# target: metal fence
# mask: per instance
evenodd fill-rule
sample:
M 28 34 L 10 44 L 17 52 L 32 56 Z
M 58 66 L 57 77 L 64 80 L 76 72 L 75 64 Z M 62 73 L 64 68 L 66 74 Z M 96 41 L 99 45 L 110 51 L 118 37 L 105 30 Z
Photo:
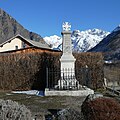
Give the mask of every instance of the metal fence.
M 79 84 L 84 85 L 90 87 L 91 85 L 91 73 L 89 68 L 82 68 L 78 70 L 66 69 L 61 70 L 55 69 L 54 67 L 52 68 L 46 68 L 46 88 L 53 89 L 59 89 L 57 90 L 66 89 L 79 89 L 78 83 Z

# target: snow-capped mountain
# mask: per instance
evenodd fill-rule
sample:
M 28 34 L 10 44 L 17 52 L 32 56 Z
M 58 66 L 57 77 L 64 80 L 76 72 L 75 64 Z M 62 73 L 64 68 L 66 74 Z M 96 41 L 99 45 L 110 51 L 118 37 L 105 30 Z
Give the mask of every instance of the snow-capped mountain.
M 62 45 L 62 38 L 56 35 L 55 35 L 48 37 L 44 37 L 44 39 L 49 46 L 54 49 L 55 48 L 57 48 L 61 43 Z
M 77 30 L 73 31 L 72 36 L 73 50 L 76 51 L 85 52 L 97 45 L 99 42 L 109 34 L 109 32 L 103 31 L 99 29 L 90 29 L 88 30 L 79 32 L 81 31 Z
M 84 52 L 85 52 L 90 49 L 97 45 L 99 42 L 109 34 L 110 33 L 99 29 L 88 29 L 90 30 L 83 31 L 75 30 L 73 31 L 71 36 L 72 42 L 73 51 Z M 56 35 L 48 37 L 46 37 L 44 39 L 53 49 L 58 48 L 56 49 L 61 49 L 62 47 L 62 38 Z
M 112 31 L 115 32 L 120 31 L 120 25 L 119 25 Z
M 104 52 L 105 54 L 104 59 L 109 60 L 120 60 L 120 25 L 119 25 L 106 37 L 98 44 L 90 50 L 88 51 L 93 52 Z

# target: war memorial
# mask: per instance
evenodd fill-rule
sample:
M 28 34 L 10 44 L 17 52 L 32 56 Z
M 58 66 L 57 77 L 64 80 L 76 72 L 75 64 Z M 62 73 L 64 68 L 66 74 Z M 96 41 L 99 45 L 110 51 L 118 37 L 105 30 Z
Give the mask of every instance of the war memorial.
M 80 85 L 79 80 L 78 82 L 75 76 L 75 63 L 76 59 L 74 57 L 72 53 L 71 34 L 72 33 L 71 31 L 71 27 L 70 23 L 66 22 L 64 22 L 62 26 L 63 29 L 61 33 L 62 35 L 62 55 L 60 59 L 61 66 L 60 70 L 61 68 L 61 78 L 62 79 L 58 80 L 58 84 L 54 86 L 54 89 L 50 90 L 47 88 L 45 90 L 45 96 L 86 96 L 90 94 L 94 94 L 94 91 L 89 88 L 88 88 L 85 86 Z

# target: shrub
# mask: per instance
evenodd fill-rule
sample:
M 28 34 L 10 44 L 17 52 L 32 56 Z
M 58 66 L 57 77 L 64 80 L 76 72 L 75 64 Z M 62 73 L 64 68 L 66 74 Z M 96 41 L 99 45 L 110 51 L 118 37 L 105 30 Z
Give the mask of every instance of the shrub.
M 85 100 L 83 103 L 82 107 L 82 111 L 85 118 L 85 120 L 120 120 L 120 105 L 116 100 L 109 98 L 98 98 L 94 99 L 89 101 L 90 100 Z
M 31 116 L 31 112 L 23 105 L 20 105 L 16 102 L 14 102 L 10 100 L 1 100 L 0 98 L 0 120 L 32 120 Z

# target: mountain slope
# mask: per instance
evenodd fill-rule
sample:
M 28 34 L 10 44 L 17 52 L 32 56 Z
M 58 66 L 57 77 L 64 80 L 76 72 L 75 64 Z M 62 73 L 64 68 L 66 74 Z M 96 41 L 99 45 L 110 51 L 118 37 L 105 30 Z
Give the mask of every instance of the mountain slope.
M 92 48 L 97 44 L 110 33 L 99 29 L 88 29 L 90 30 L 82 31 L 80 32 L 79 30 L 75 31 L 74 30 L 72 36 L 73 50 L 76 51 L 85 52 L 90 49 Z
M 13 18 L 4 11 L 1 9 L 0 10 L 0 43 L 1 43 L 18 34 L 19 34 L 28 39 L 29 39 L 42 42 L 45 43 L 45 42 L 41 36 L 33 32 L 30 32 L 21 25 Z
M 110 34 L 100 42 L 100 43 L 90 50 L 91 51 L 100 51 L 104 52 L 109 51 L 110 52 L 118 50 L 120 47 L 120 42 L 119 44 L 120 40 L 119 37 L 120 39 L 120 30 L 119 29 L 120 27 L 118 27 L 116 28 L 114 29 L 116 30 L 112 30 L 114 31 L 110 33 L 112 34 Z M 118 30 L 116 29 L 118 28 Z
M 114 29 L 111 33 L 112 34 L 110 34 L 100 42 L 100 43 L 90 50 L 92 52 L 106 52 L 106 58 L 109 59 L 114 59 L 112 58 L 116 59 L 120 59 L 120 25 Z
M 90 29 L 85 31 L 74 30 L 72 33 L 71 40 L 72 38 L 72 43 L 73 51 L 81 52 L 85 52 L 90 49 L 92 48 L 97 44 L 110 33 L 99 29 Z M 61 46 L 62 40 L 63 39 L 58 36 L 54 35 L 55 36 L 46 37 L 44 38 L 46 42 L 50 45 L 51 45 L 51 46 L 53 49 L 56 48 L 62 49 L 62 44 Z

